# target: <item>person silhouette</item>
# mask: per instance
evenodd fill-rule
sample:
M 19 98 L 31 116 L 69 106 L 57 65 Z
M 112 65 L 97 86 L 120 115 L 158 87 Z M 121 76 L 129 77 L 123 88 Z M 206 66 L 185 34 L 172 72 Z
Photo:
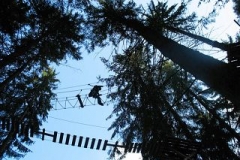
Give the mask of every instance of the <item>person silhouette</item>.
M 90 92 L 89 95 L 89 97 L 93 97 L 93 98 L 97 99 L 98 104 L 102 106 L 103 106 L 103 104 L 100 96 L 102 95 L 99 93 L 99 92 L 103 86 L 96 85 L 94 86 L 93 87 Z

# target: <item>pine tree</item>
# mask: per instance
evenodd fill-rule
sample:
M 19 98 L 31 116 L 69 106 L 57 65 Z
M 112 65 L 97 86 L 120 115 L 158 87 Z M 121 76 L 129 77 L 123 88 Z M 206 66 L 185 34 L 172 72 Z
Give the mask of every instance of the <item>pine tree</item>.
M 92 29 L 88 38 L 90 38 L 90 48 L 100 45 L 101 47 L 111 42 L 116 45 L 125 40 L 130 43 L 134 42 L 137 37 L 142 37 L 150 44 L 151 44 L 160 51 L 165 56 L 169 58 L 195 77 L 209 86 L 222 95 L 228 98 L 231 102 L 235 104 L 235 111 L 239 110 L 240 103 L 239 90 L 240 92 L 239 73 L 236 67 L 201 53 L 184 45 L 184 41 L 177 42 L 174 37 L 168 37 L 166 33 L 172 34 L 166 29 L 175 28 L 176 30 L 189 31 L 194 30 L 197 23 L 194 14 L 190 15 L 185 14 L 187 4 L 183 3 L 177 7 L 178 6 L 173 6 L 167 7 L 165 3 L 149 4 L 150 11 L 149 12 L 139 7 L 132 1 L 126 1 L 118 0 L 116 1 L 96 1 L 96 3 L 92 1 L 77 1 L 83 6 L 79 7 L 87 14 L 87 28 Z
M 39 128 L 46 119 L 49 111 L 52 107 L 51 102 L 55 95 L 53 91 L 56 87 L 58 81 L 54 69 L 49 67 L 51 63 L 57 63 L 69 56 L 77 60 L 81 59 L 80 48 L 83 38 L 81 31 L 81 17 L 71 12 L 66 12 L 50 1 L 47 0 L 33 1 L 2 0 L 0 4 L 1 9 L 0 14 L 0 66 L 0 116 L 1 120 L 6 120 L 11 122 L 10 129 L 8 130 L 0 128 L 0 158 L 11 157 L 16 158 L 20 158 L 30 151 L 26 146 L 33 143 L 29 137 L 29 133 L 21 133 L 17 130 L 19 123 L 31 129 L 36 134 Z
M 109 117 L 117 117 L 109 129 L 113 129 L 113 137 L 118 134 L 123 138 L 126 143 L 133 141 L 141 142 L 145 143 L 150 142 L 159 142 L 166 141 L 168 136 L 191 140 L 202 144 L 202 148 L 197 157 L 205 159 L 219 159 L 223 157 L 227 159 L 239 159 L 236 149 L 240 139 L 237 128 L 238 128 L 236 111 L 238 107 L 239 98 L 237 98 L 238 86 L 238 71 L 230 65 L 205 55 L 186 46 L 187 42 L 180 38 L 179 33 L 195 38 L 189 31 L 194 30 L 194 15 L 185 16 L 186 5 L 174 6 L 168 7 L 165 3 L 149 4 L 149 12 L 140 8 L 132 1 L 124 3 L 124 1 L 99 1 L 98 5 L 85 2 L 85 10 L 89 15 L 87 24 L 92 29 L 90 38 L 92 42 L 90 48 L 93 48 L 98 45 L 103 46 L 111 42 L 116 45 L 123 41 L 130 45 L 124 52 L 113 57 L 113 62 L 103 59 L 108 69 L 116 74 L 104 80 L 109 87 L 117 87 L 116 91 L 110 94 L 109 97 L 115 104 L 113 112 Z M 152 155 L 147 152 L 143 152 L 143 157 L 147 159 L 159 159 L 166 155 Z M 161 53 L 158 60 L 155 59 L 156 51 L 160 51 Z M 201 80 L 207 84 L 206 86 L 197 80 Z M 228 47 L 224 44 L 220 44 L 223 48 Z M 229 98 L 233 104 L 228 101 Z M 230 111 L 235 108 L 234 112 Z M 218 93 L 226 97 L 222 97 Z M 169 61 L 170 58 L 173 62 Z M 217 93 L 212 90 L 213 88 Z
M 114 131 L 112 137 L 120 135 L 126 144 L 133 142 L 148 144 L 152 142 L 161 144 L 161 142 L 167 141 L 167 137 L 171 137 L 189 140 L 201 143 L 201 148 L 197 156 L 199 158 L 221 159 L 222 156 L 226 159 L 239 159 L 236 150 L 240 137 L 236 129 L 232 129 L 232 125 L 236 126 L 236 115 L 228 118 L 225 108 L 234 108 L 226 99 L 220 96 L 210 89 L 206 89 L 206 86 L 176 65 L 169 60 L 165 58 L 159 53 L 156 54 L 155 50 L 150 47 L 143 44 L 137 44 L 134 48 L 130 48 L 123 53 L 115 55 L 112 62 L 108 60 L 104 59 L 103 60 L 107 67 L 115 75 L 101 80 L 105 81 L 109 88 L 112 92 L 109 97 L 115 105 L 112 113 L 109 118 L 114 117 L 115 119 L 109 129 Z M 166 159 L 168 155 L 163 155 L 163 152 L 153 155 L 146 150 L 143 154 L 144 159 Z M 117 87 L 117 90 L 112 89 Z

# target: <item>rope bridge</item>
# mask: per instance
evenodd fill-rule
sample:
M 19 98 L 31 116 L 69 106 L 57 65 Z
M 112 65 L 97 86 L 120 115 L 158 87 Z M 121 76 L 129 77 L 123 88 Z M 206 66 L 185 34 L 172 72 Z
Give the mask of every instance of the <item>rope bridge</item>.
M 94 138 L 80 136 L 67 134 L 61 132 L 59 133 L 56 131 L 52 132 L 48 132 L 44 129 L 37 131 L 33 131 L 32 127 L 24 124 L 17 121 L 12 121 L 9 119 L 5 119 L 0 119 L 1 125 L 1 129 L 7 131 L 11 131 L 12 127 L 16 127 L 13 129 L 16 131 L 15 135 L 21 136 L 32 137 L 35 135 L 40 135 L 42 140 L 45 140 L 46 137 L 50 137 L 52 140 L 52 142 L 62 144 L 80 147 L 85 148 L 105 151 L 109 147 L 113 147 L 114 153 L 118 148 L 124 149 L 124 153 L 147 153 L 151 155 L 156 155 L 160 158 L 169 159 L 183 159 L 185 160 L 195 158 L 201 147 L 200 143 L 190 141 L 177 138 L 173 138 L 169 137 L 163 142 L 139 143 L 120 143 L 117 141 L 114 143 L 110 142 L 107 140 L 98 139 Z

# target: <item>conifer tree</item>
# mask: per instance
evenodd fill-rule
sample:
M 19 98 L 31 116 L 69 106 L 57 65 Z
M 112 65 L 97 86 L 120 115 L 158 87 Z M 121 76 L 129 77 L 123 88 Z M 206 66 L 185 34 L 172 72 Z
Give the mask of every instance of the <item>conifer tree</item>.
M 11 125 L 9 130 L 2 128 L 0 130 L 0 159 L 8 157 L 16 158 L 20 158 L 30 151 L 27 146 L 33 143 L 29 137 L 29 133 L 20 133 L 17 129 L 20 123 L 29 128 L 36 134 L 43 121 L 47 120 L 48 112 L 52 108 L 51 101 L 55 95 L 53 91 L 56 87 L 58 81 L 54 70 L 50 66 L 51 62 L 57 64 L 68 56 L 77 60 L 81 59 L 80 48 L 83 38 L 81 31 L 81 17 L 70 11 L 66 12 L 59 8 L 57 4 L 47 0 L 32 0 L 28 1 L 8 0 L 2 0 L 0 3 L 0 37 L 1 35 L 0 45 L 0 119 L 10 121 Z
M 120 135 L 126 144 L 133 142 L 148 144 L 152 142 L 160 144 L 170 137 L 185 139 L 201 143 L 201 148 L 195 158 L 210 159 L 220 159 L 223 157 L 226 159 L 239 159 L 238 154 L 236 150 L 239 146 L 240 137 L 237 130 L 238 127 L 234 129 L 237 125 L 236 120 L 238 118 L 225 111 L 228 108 L 233 108 L 232 104 L 212 90 L 207 87 L 191 75 L 169 60 L 163 57 L 160 53 L 156 53 L 154 49 L 143 44 L 137 44 L 134 48 L 130 48 L 121 54 L 116 54 L 111 61 L 104 59 L 103 60 L 110 72 L 114 72 L 113 76 L 103 79 L 106 83 L 112 92 L 109 97 L 115 105 L 112 113 L 108 118 L 114 117 L 115 119 L 109 129 L 114 131 L 112 137 Z M 145 150 L 142 154 L 144 159 L 166 159 L 168 155 L 163 155 L 164 147 L 162 151 L 154 155 Z
M 116 45 L 123 40 L 126 40 L 131 43 L 138 37 L 141 37 L 160 51 L 165 56 L 169 58 L 176 63 L 186 71 L 190 73 L 195 77 L 200 80 L 235 104 L 235 111 L 238 111 L 240 104 L 239 98 L 240 85 L 238 69 L 234 66 L 221 61 L 204 54 L 194 49 L 189 48 L 188 46 L 184 45 L 184 41 L 178 42 L 172 37 L 166 36 L 166 33 L 170 34 L 178 30 L 190 32 L 195 29 L 198 22 L 194 14 L 186 15 L 187 3 L 183 3 L 179 5 L 167 7 L 167 5 L 161 2 L 154 4 L 152 1 L 149 6 L 149 11 L 137 6 L 133 1 L 121 1 L 123 0 L 112 1 L 105 0 L 103 1 L 78 1 L 80 5 L 79 9 L 83 10 L 86 14 L 87 22 L 86 24 L 88 29 L 91 29 L 90 33 L 88 37 L 90 40 L 90 48 L 94 48 L 96 46 L 103 46 L 111 42 Z M 224 49 L 227 46 L 223 45 L 222 45 Z M 173 28 L 176 30 L 171 30 Z

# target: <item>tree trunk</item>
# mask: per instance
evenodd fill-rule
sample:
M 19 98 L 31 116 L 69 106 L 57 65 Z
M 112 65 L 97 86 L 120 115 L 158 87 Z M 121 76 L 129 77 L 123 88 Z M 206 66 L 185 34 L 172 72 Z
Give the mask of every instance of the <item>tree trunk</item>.
M 240 109 L 240 85 L 239 74 L 237 69 L 230 66 L 230 65 L 220 61 L 209 56 L 179 44 L 176 42 L 163 36 L 157 31 L 151 28 L 146 26 L 138 20 L 132 19 L 127 19 L 122 17 L 117 14 L 112 10 L 106 15 L 111 21 L 120 23 L 133 30 L 138 32 L 143 38 L 151 44 L 155 46 L 165 56 L 169 58 L 180 66 L 185 70 L 190 73 L 198 79 L 204 82 L 209 86 L 227 98 L 231 101 Z
M 180 33 L 187 36 L 202 42 L 211 46 L 214 47 L 218 48 L 225 51 L 228 51 L 228 45 L 224 44 L 225 43 L 220 43 L 216 41 L 211 40 L 207 38 L 197 35 L 193 34 L 192 33 L 181 30 L 180 29 L 169 26 L 168 26 L 165 28 L 171 31 L 176 33 Z

